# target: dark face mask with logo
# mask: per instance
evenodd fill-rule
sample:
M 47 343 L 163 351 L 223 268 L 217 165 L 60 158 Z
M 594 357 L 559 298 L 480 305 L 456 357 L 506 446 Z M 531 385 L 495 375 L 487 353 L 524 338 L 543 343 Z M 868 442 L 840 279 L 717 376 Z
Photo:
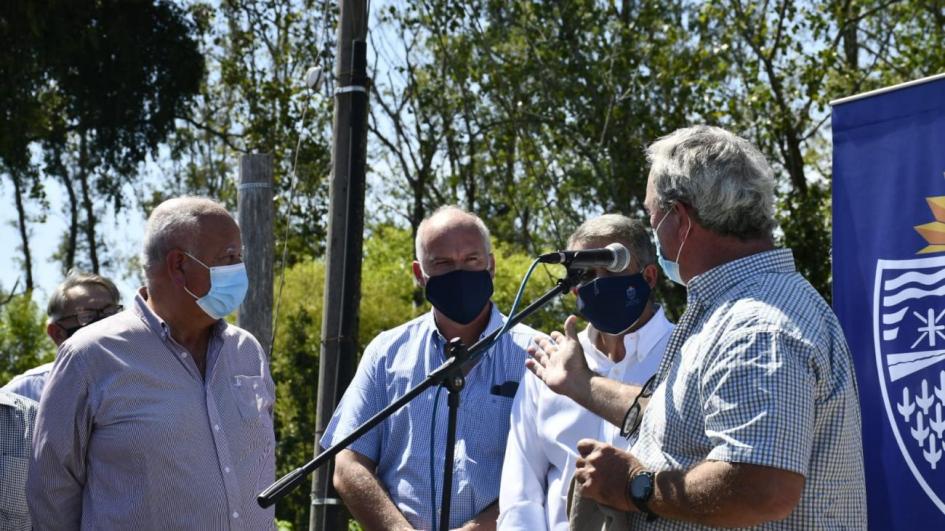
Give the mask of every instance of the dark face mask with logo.
M 491 275 L 488 270 L 474 271 L 456 270 L 445 274 L 431 277 L 426 282 L 425 293 L 426 299 L 441 313 L 454 322 L 465 325 L 471 323 L 481 312 L 493 293 L 493 284 Z
M 580 287 L 577 293 L 577 305 L 578 313 L 587 320 L 599 331 L 613 335 L 621 334 L 631 327 L 643 313 L 650 295 L 650 287 L 642 275 L 639 273 L 627 276 L 615 276 L 598 278 Z

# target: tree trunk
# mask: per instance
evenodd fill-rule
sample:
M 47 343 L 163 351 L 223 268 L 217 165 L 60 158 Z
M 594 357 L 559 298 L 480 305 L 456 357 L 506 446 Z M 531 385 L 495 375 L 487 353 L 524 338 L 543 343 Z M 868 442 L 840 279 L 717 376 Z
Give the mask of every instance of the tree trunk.
M 847 68 L 854 72 L 858 70 L 858 55 L 859 50 L 857 30 L 858 30 L 856 8 L 854 2 L 849 2 L 845 7 L 843 15 L 842 27 L 844 59 Z
M 93 273 L 100 274 L 100 268 L 97 253 L 97 247 L 95 229 L 96 222 L 89 184 L 89 165 L 86 141 L 86 133 L 83 132 L 80 137 L 80 156 L 78 174 L 81 185 L 82 197 L 86 218 L 84 229 L 89 251 L 89 256 Z
M 27 220 L 23 198 L 23 184 L 19 175 L 14 171 L 10 173 L 14 186 L 16 207 L 18 216 L 18 226 L 21 239 L 21 247 L 24 259 L 23 266 L 26 278 L 26 291 L 30 292 L 33 288 L 32 264 L 27 225 Z
M 65 169 L 61 178 L 68 195 L 69 203 L 69 224 L 67 244 L 64 260 L 64 268 L 66 272 L 74 268 L 77 242 L 79 229 L 79 210 L 78 199 L 71 179 Z

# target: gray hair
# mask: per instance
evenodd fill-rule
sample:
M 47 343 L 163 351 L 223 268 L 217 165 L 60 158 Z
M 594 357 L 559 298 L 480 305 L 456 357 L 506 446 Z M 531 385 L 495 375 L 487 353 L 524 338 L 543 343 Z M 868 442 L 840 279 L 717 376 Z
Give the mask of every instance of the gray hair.
M 164 201 L 153 210 L 147 221 L 141 254 L 141 261 L 145 276 L 149 279 L 155 268 L 165 259 L 168 252 L 177 247 L 192 252 L 199 234 L 200 219 L 209 215 L 230 215 L 223 205 L 210 199 L 201 197 L 184 196 Z
M 681 202 L 694 207 L 696 220 L 704 227 L 716 233 L 746 239 L 770 236 L 776 225 L 774 217 L 774 193 L 775 183 L 772 170 L 765 158 L 750 142 L 718 127 L 701 125 L 681 129 L 661 138 L 649 146 L 646 153 L 651 166 L 650 173 L 659 209 L 666 210 L 675 202 Z
M 75 287 L 101 286 L 109 292 L 113 304 L 118 304 L 120 300 L 120 293 L 116 286 L 110 279 L 96 274 L 79 271 L 72 269 L 67 274 L 66 279 L 55 288 L 50 297 L 47 304 L 47 315 L 53 321 L 62 318 L 69 300 L 66 293 L 70 290 Z
M 430 215 L 421 221 L 417 229 L 415 243 L 415 252 L 417 261 L 422 264 L 425 254 L 425 250 L 423 246 L 423 235 L 426 229 L 433 221 L 442 216 L 451 215 L 468 218 L 479 231 L 482 237 L 487 254 L 492 254 L 491 237 L 489 231 L 482 219 L 460 207 L 455 205 L 445 205 L 438 208 Z
M 641 270 L 647 266 L 656 263 L 655 249 L 652 239 L 643 222 L 639 220 L 635 220 L 619 214 L 606 214 L 584 221 L 568 239 L 568 247 L 573 248 L 578 244 L 585 245 L 595 243 L 599 243 L 604 246 L 610 243 L 617 242 L 625 245 L 630 252 L 631 259 L 630 267 L 636 266 Z

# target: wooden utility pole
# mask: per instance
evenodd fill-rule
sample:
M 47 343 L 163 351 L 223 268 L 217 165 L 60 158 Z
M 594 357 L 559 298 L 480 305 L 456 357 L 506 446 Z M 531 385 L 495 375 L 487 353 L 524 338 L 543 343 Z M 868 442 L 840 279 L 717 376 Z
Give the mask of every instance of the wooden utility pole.
M 240 161 L 240 180 L 238 198 L 238 219 L 245 253 L 243 258 L 249 280 L 248 292 L 238 311 L 237 324 L 254 335 L 269 356 L 271 347 L 273 294 L 273 179 L 272 156 L 268 154 L 245 154 Z
M 353 376 L 357 352 L 358 312 L 360 296 L 364 207 L 368 86 L 366 52 L 367 23 L 368 17 L 366 0 L 341 0 L 337 44 L 335 105 L 334 109 L 332 173 L 330 184 L 330 197 L 321 347 L 316 411 L 315 454 L 320 453 L 320 439 L 343 392 Z M 331 481 L 334 462 L 316 470 L 312 481 L 310 531 L 326 531 L 347 529 L 346 514 Z

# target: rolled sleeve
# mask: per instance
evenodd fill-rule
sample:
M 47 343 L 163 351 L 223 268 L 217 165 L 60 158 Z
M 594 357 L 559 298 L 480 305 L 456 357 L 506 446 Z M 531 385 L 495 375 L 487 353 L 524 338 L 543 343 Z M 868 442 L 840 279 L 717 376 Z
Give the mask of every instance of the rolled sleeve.
M 384 381 L 378 377 L 378 366 L 380 362 L 378 350 L 371 344 L 367 348 L 355 374 L 333 415 L 320 442 L 321 448 L 327 448 L 336 444 L 385 407 L 381 399 L 387 395 Z M 379 462 L 382 443 L 382 431 L 385 427 L 382 422 L 350 444 L 348 448 L 370 459 L 375 463 Z
M 89 381 L 83 359 L 67 349 L 60 349 L 59 357 L 51 372 L 41 400 L 34 433 L 32 457 L 26 486 L 28 503 L 33 519 L 34 528 L 38 530 L 59 530 L 80 529 L 82 515 L 83 493 L 86 481 L 86 455 L 93 417 L 90 404 Z
M 499 502 L 500 510 L 498 525 L 499 530 L 520 530 L 527 531 L 547 529 L 545 502 L 547 487 L 546 475 L 550 464 L 545 454 L 541 451 L 542 443 L 537 428 L 538 380 L 532 373 L 526 373 L 523 378 L 512 404 L 510 420 L 510 429 L 506 447 L 501 479 Z
M 706 434 L 714 446 L 707 456 L 709 460 L 754 464 L 792 471 L 806 476 L 813 446 L 815 377 L 809 363 L 813 347 L 803 340 L 775 330 L 757 330 L 738 334 L 723 343 L 714 356 L 709 357 L 701 378 L 701 386 Z

